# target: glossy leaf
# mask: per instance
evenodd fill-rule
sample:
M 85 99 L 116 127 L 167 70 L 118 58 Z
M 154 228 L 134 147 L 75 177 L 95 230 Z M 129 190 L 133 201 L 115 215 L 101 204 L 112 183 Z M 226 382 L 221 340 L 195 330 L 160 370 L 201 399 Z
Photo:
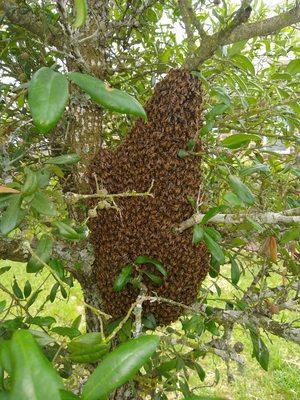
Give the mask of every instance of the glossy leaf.
M 213 207 L 211 208 L 207 211 L 202 219 L 201 223 L 202 225 L 206 223 L 212 218 L 219 213 L 221 213 L 227 209 L 229 208 L 225 205 L 221 205 L 223 206 Z
M 126 265 L 128 266 L 123 267 L 120 273 L 117 277 L 114 282 L 113 287 L 116 292 L 120 292 L 126 285 L 129 281 L 133 270 L 133 266 L 131 265 Z
M 92 374 L 84 386 L 82 398 L 84 400 L 105 400 L 111 392 L 122 385 L 133 377 L 152 355 L 155 351 L 159 343 L 159 338 L 156 336 L 142 336 L 136 339 L 130 340 L 122 344 L 112 352 L 108 354 Z
M 146 113 L 142 106 L 135 98 L 128 94 L 120 90 L 112 88 L 104 82 L 96 78 L 89 75 L 83 74 L 77 72 L 69 73 L 69 79 L 79 86 L 82 90 L 86 92 L 96 103 L 102 105 L 104 108 L 124 114 L 130 114 L 141 117 L 146 117 Z
M 26 176 L 25 181 L 23 186 L 22 191 L 23 196 L 29 196 L 31 195 L 37 190 L 38 186 L 38 178 L 37 174 L 33 171 L 31 169 L 27 168 L 26 171 Z
M 88 8 L 87 0 L 74 0 L 74 3 L 76 15 L 75 22 L 74 20 L 73 26 L 75 29 L 79 28 L 85 24 L 87 18 Z
M 68 240 L 80 240 L 84 238 L 85 236 L 81 233 L 78 232 L 73 228 L 69 225 L 65 223 L 60 221 L 53 222 L 53 224 L 58 230 L 59 234 L 59 235 Z
M 11 199 L 7 208 L 3 214 L 1 218 L 0 225 L 0 230 L 3 235 L 5 235 L 12 231 L 13 229 L 17 227 L 19 223 L 22 216 L 22 212 L 21 207 L 22 199 L 20 195 L 13 195 L 13 198 Z
M 222 114 L 229 108 L 228 104 L 222 103 L 218 103 L 220 104 L 215 105 L 208 113 L 206 117 L 207 120 L 209 121 L 213 119 L 217 116 Z
M 184 158 L 188 156 L 189 154 L 189 152 L 184 149 L 180 149 L 177 154 L 179 158 Z
M 40 214 L 53 217 L 57 215 L 57 212 L 54 203 L 52 202 L 47 194 L 41 191 L 37 191 L 34 197 L 34 198 L 30 204 L 30 206 Z
M 269 172 L 269 168 L 268 165 L 259 163 L 257 164 L 255 164 L 249 167 L 247 167 L 241 170 L 241 176 L 245 176 L 250 175 L 254 173 L 261 172 L 265 173 Z
M 68 349 L 70 353 L 70 358 L 73 362 L 84 363 L 90 363 L 95 362 L 102 358 L 108 352 L 110 348 L 110 344 L 103 342 L 103 339 L 100 333 L 95 332 L 91 332 L 74 338 L 68 345 Z
M 237 149 L 245 145 L 247 145 L 252 141 L 258 142 L 262 139 L 257 135 L 238 133 L 240 134 L 235 134 L 228 136 L 224 139 L 221 141 L 222 146 L 226 147 L 230 149 Z
M 240 271 L 239 266 L 237 262 L 234 257 L 231 256 L 230 258 L 231 266 L 231 279 L 233 284 L 237 284 L 239 282 L 240 276 Z
M 37 317 L 28 317 L 25 322 L 31 325 L 36 325 L 42 327 L 49 327 L 54 323 L 56 322 L 55 318 L 49 316 L 45 317 L 39 316 L 35 316 Z
M 27 280 L 25 283 L 24 288 L 24 294 L 25 298 L 29 297 L 32 291 L 32 289 L 30 281 Z
M 294 59 L 289 62 L 287 66 L 287 72 L 294 75 L 295 74 L 300 73 L 300 59 Z
M 70 392 L 64 390 L 60 390 L 60 400 L 74 400 L 79 399 L 81 398 L 77 396 Z
M 19 330 L 14 333 L 10 345 L 10 351 L 12 362 L 11 390 L 10 395 L 12 399 L 17 399 L 28 400 L 39 399 L 48 400 L 59 399 L 59 389 L 62 389 L 62 383 L 60 378 L 38 346 L 30 333 L 24 330 Z
M 206 244 L 208 249 L 212 255 L 219 264 L 223 264 L 225 261 L 225 259 L 223 251 L 217 242 L 215 242 L 205 231 L 204 236 L 204 240 Z
M 204 230 L 213 240 L 217 242 L 221 242 L 222 238 L 221 234 L 214 228 L 212 227 L 206 226 L 205 225 Z
M 37 247 L 34 251 L 39 258 L 44 262 L 47 263 L 52 253 L 53 241 L 51 237 L 47 235 L 43 235 L 39 241 Z M 27 264 L 26 271 L 29 273 L 33 273 L 37 272 L 43 268 L 43 265 L 33 254 Z
M 300 227 L 294 226 L 296 227 L 291 228 L 284 232 L 284 233 L 281 238 L 281 242 L 284 244 L 288 243 L 290 241 L 294 240 L 298 240 L 300 237 Z
M 20 299 L 23 299 L 24 297 L 22 290 L 20 288 L 16 279 L 15 278 L 12 286 L 12 288 L 13 292 L 16 297 Z
M 240 200 L 247 204 L 251 205 L 254 203 L 255 199 L 249 188 L 236 176 L 232 175 L 229 175 L 229 183 L 234 193 L 237 195 Z
M 40 133 L 45 133 L 54 128 L 57 123 L 60 119 L 66 106 L 68 99 L 68 82 L 65 76 L 56 72 L 49 68 L 43 67 L 34 74 L 28 88 L 28 100 L 33 120 L 37 128 Z
M 186 396 L 184 400 L 227 400 L 226 398 L 213 396 L 199 396 L 195 395 L 193 396 L 187 397 Z
M 0 365 L 9 375 L 10 373 L 11 375 L 13 366 L 12 365 L 11 353 L 10 346 L 11 342 L 8 340 L 2 340 L 0 343 Z
M 193 238 L 192 240 L 194 244 L 196 244 L 200 243 L 201 239 L 202 241 L 204 236 L 204 231 L 201 225 L 199 224 L 197 224 L 193 226 Z
M 146 256 L 138 256 L 134 263 L 138 265 L 149 264 L 151 264 L 155 266 L 156 268 L 163 276 L 167 276 L 167 273 L 161 262 L 154 258 L 150 258 Z
M 2 300 L 1 302 L 0 300 L 0 313 L 2 313 L 6 306 L 6 300 Z
M 53 327 L 51 331 L 61 336 L 67 337 L 71 339 L 72 339 L 79 336 L 82 333 L 77 329 L 72 327 L 66 326 L 60 326 L 56 327 Z
M 240 54 L 236 54 L 231 57 L 231 61 L 235 64 L 234 65 L 241 69 L 246 71 L 254 75 L 255 73 L 255 69 L 252 63 L 249 58 L 245 56 Z
M 146 275 L 151 281 L 157 285 L 162 285 L 163 283 L 163 279 L 151 272 L 147 270 L 142 270 L 142 273 Z
M 269 362 L 269 351 L 259 334 L 251 330 L 250 329 L 250 334 L 252 342 L 253 348 L 253 352 L 252 356 L 255 357 L 263 369 L 267 371 L 268 370 Z

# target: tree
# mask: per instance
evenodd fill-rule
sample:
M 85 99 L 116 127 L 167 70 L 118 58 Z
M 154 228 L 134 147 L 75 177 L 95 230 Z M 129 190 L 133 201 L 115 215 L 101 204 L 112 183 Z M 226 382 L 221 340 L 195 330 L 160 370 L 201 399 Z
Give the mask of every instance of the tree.
M 300 19 L 299 2 L 277 8 L 272 17 L 268 7 L 244 0 L 237 6 L 232 2 L 179 0 L 175 1 L 52 1 L 0 0 L 2 24 L 1 31 L 1 139 L 2 155 L 0 196 L 1 220 L 0 254 L 2 259 L 25 262 L 32 278 L 22 290 L 15 279 L 9 288 L 0 283 L 0 289 L 11 301 L 0 301 L 1 320 L 0 369 L 0 398 L 18 399 L 27 376 L 38 398 L 74 398 L 63 391 L 60 380 L 26 330 L 39 325 L 39 331 L 34 333 L 44 352 L 64 378 L 72 372 L 72 363 L 96 363 L 104 357 L 84 387 L 82 399 L 101 399 L 113 391 L 112 398 L 145 398 L 166 399 L 166 392 L 180 392 L 186 399 L 198 393 L 189 386 L 187 370 L 195 370 L 202 382 L 206 376 L 199 359 L 212 353 L 223 359 L 227 366 L 228 380 L 232 380 L 231 361 L 243 366 L 242 344 L 233 340 L 232 332 L 239 326 L 249 333 L 253 346 L 253 355 L 264 369 L 268 369 L 269 355 L 265 332 L 300 344 L 300 327 L 291 317 L 284 321 L 276 317 L 286 310 L 299 310 L 299 239 L 300 235 L 299 166 L 299 82 L 300 64 L 296 25 Z M 203 86 L 203 122 L 199 135 L 202 145 L 197 147 L 198 136 L 190 140 L 177 154 L 178 160 L 198 159 L 202 166 L 202 178 L 198 198 L 189 198 L 192 213 L 174 228 L 179 236 L 184 231 L 193 246 L 205 246 L 210 255 L 210 281 L 203 284 L 193 306 L 148 290 L 146 282 L 162 287 L 169 265 L 151 255 L 140 254 L 114 278 L 114 291 L 122 293 L 135 284 L 139 292 L 126 315 L 114 322 L 101 302 L 104 294 L 95 275 L 93 247 L 89 240 L 88 227 L 94 217 L 99 218 L 106 212 L 119 213 L 120 197 L 123 202 L 155 197 L 152 184 L 144 191 L 135 188 L 112 194 L 91 174 L 90 166 L 100 148 L 110 149 L 121 142 L 136 119 L 141 126 L 146 110 L 140 105 L 150 98 L 157 81 L 162 81 L 171 69 L 185 70 L 192 81 Z M 87 335 L 79 331 L 79 319 L 70 327 L 55 326 L 55 319 L 47 314 L 46 305 L 60 295 L 65 299 L 75 279 L 83 289 L 86 312 Z M 116 341 L 140 336 L 143 331 L 155 330 L 156 322 L 151 314 L 144 318 L 142 312 L 148 301 L 165 306 L 179 307 L 182 313 L 181 324 L 165 329 L 161 335 L 159 351 L 150 359 L 158 345 L 156 336 L 150 334 L 118 346 Z M 45 296 L 38 288 L 32 292 L 35 276 L 47 271 L 56 281 Z M 224 297 L 220 283 L 224 278 L 237 290 L 233 297 Z M 100 375 L 111 366 L 115 359 L 125 367 L 113 371 L 103 380 Z M 54 392 L 42 391 L 35 379 L 46 381 Z M 218 307 L 208 299 L 212 292 L 219 297 Z M 136 358 L 125 363 L 127 351 L 136 353 Z M 44 295 L 43 306 L 36 310 L 36 299 Z M 29 375 L 34 367 L 42 374 L 37 377 Z M 246 287 L 243 279 L 247 274 L 253 277 Z M 278 278 L 276 287 L 270 283 L 271 276 Z M 5 274 L 9 267 L 2 267 L 0 273 Z M 182 354 L 178 353 L 176 345 L 181 345 Z M 135 376 L 134 383 L 123 385 Z M 143 364 L 144 373 L 136 374 Z M 230 265 L 229 277 L 225 265 Z M 110 343 L 117 349 L 110 351 Z

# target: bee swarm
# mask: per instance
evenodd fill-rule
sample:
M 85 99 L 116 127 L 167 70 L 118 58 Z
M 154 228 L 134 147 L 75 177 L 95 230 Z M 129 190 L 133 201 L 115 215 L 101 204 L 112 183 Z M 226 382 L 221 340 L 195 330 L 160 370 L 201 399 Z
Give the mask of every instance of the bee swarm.
M 131 131 L 117 148 L 100 150 L 90 168 L 90 181 L 95 192 L 94 173 L 109 193 L 118 193 L 134 190 L 138 192 L 146 192 L 154 180 L 152 192 L 154 197 L 138 197 L 116 198 L 116 202 L 121 211 L 121 215 L 114 209 L 104 209 L 90 222 L 91 240 L 95 250 L 95 265 L 96 273 L 105 311 L 115 317 L 124 316 L 140 292 L 129 283 L 121 292 L 116 293 L 113 288 L 113 283 L 123 267 L 142 255 L 154 258 L 162 262 L 168 274 L 163 285 L 158 286 L 143 274 L 143 282 L 147 287 L 149 296 L 154 294 L 189 305 L 195 301 L 200 284 L 208 273 L 209 256 L 204 244 L 194 245 L 192 241 L 191 232 L 187 230 L 180 234 L 173 229 L 193 214 L 193 208 L 188 201 L 189 196 L 197 199 L 201 179 L 200 158 L 192 155 L 182 158 L 177 157 L 179 150 L 186 148 L 187 142 L 197 136 L 202 124 L 202 92 L 199 80 L 185 70 L 172 70 L 156 87 L 153 95 L 145 107 L 149 121 L 137 120 Z M 150 304 L 144 303 L 143 310 L 144 314 L 153 313 L 158 325 L 164 325 L 176 320 L 183 310 L 178 307 L 156 302 Z M 142 266 L 159 275 L 153 265 Z M 201 143 L 196 143 L 196 151 L 201 150 Z

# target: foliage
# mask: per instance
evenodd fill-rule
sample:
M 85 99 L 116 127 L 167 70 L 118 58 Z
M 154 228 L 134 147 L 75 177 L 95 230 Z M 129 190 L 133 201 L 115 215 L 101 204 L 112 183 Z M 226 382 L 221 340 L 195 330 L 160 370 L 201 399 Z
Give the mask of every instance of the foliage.
M 269 351 L 269 333 L 300 343 L 299 322 L 284 310 L 299 311 L 299 222 L 263 224 L 254 215 L 271 211 L 288 215 L 299 215 L 299 125 L 300 121 L 299 86 L 300 62 L 296 31 L 290 26 L 270 36 L 255 37 L 221 46 L 193 73 L 202 83 L 205 92 L 204 123 L 199 135 L 204 145 L 204 152 L 196 153 L 194 143 L 188 143 L 177 157 L 197 156 L 204 161 L 204 199 L 186 199 L 203 218 L 192 226 L 190 237 L 196 247 L 203 240 L 212 256 L 210 276 L 199 291 L 199 299 L 194 308 L 188 308 L 177 324 L 160 330 L 160 350 L 154 354 L 159 342 L 155 335 L 139 336 L 142 332 L 156 329 L 156 322 L 152 315 L 141 316 L 143 301 L 168 301 L 143 292 L 143 273 L 160 286 L 166 273 L 161 261 L 141 254 L 131 266 L 126 265 L 113 286 L 121 295 L 124 285 L 135 285 L 141 292 L 129 314 L 120 321 L 113 321 L 95 304 L 85 304 L 100 321 L 100 332 L 83 333 L 79 315 L 70 326 L 58 326 L 54 316 L 47 313 L 47 306 L 62 298 L 66 303 L 75 278 L 86 289 L 79 276 L 88 268 L 88 219 L 105 207 L 118 212 L 117 198 L 100 188 L 95 194 L 80 191 L 87 154 L 96 142 L 111 148 L 121 142 L 134 117 L 146 117 L 142 104 L 151 93 L 152 87 L 171 67 L 182 67 L 189 55 L 196 53 L 201 37 L 195 32 L 191 38 L 183 2 L 146 2 L 146 6 L 120 1 L 107 10 L 103 4 L 79 0 L 66 7 L 62 1 L 21 1 L 16 7 L 25 20 L 32 15 L 32 24 L 15 22 L 0 1 L 1 18 L 1 128 L 0 233 L 6 249 L 13 243 L 13 251 L 6 258 L 27 261 L 26 271 L 32 276 L 23 286 L 16 276 L 9 285 L 0 284 L 0 290 L 6 297 L 0 300 L 0 398 L 57 398 L 66 399 L 79 397 L 63 391 L 62 378 L 70 377 L 77 364 L 100 363 L 83 387 L 82 399 L 102 399 L 132 378 L 144 396 L 153 395 L 156 400 L 167 399 L 169 394 L 179 393 L 187 399 L 202 398 L 198 386 L 218 385 L 220 374 L 216 369 L 212 380 L 202 366 L 202 359 L 214 355 L 222 358 L 227 366 L 228 380 L 232 376 L 229 361 L 242 365 L 243 358 L 236 341 L 235 330 L 238 324 L 251 342 L 253 356 L 266 371 L 273 356 Z M 202 2 L 202 7 L 195 13 L 196 19 L 212 32 L 228 28 L 237 11 L 234 2 Z M 270 15 L 266 5 L 254 1 L 251 17 L 254 21 Z M 238 223 L 215 225 L 214 218 L 222 213 L 239 215 Z M 94 24 L 92 15 L 102 15 L 105 26 Z M 89 209 L 89 198 L 98 198 L 97 209 Z M 227 294 L 220 282 L 225 280 L 234 290 Z M 96 37 L 100 44 L 95 52 L 88 52 Z M 198 384 L 192 385 L 189 374 L 197 374 Z M 37 289 L 34 280 L 47 274 Z M 49 289 L 45 284 L 50 275 L 55 279 Z M 8 274 L 9 266 L 0 268 L 0 275 Z M 96 109 L 101 121 L 91 122 Z M 113 350 L 115 338 L 124 343 Z M 183 21 L 186 30 L 177 29 L 179 20 Z M 217 307 L 209 302 L 212 295 L 217 299 Z M 75 125 L 82 119 L 86 130 Z M 54 37 L 63 37 L 64 46 Z M 229 264 L 230 274 L 224 274 Z

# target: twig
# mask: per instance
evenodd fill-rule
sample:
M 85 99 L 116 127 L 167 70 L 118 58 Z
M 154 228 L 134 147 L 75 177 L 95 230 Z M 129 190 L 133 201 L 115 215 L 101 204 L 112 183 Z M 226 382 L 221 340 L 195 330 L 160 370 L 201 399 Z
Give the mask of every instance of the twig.
M 65 198 L 68 204 L 74 204 L 81 200 L 86 200 L 100 198 L 110 201 L 114 201 L 112 200 L 116 198 L 137 197 L 148 197 L 146 196 L 154 197 L 154 196 L 151 192 L 152 189 L 154 184 L 153 180 L 148 190 L 145 192 L 140 193 L 135 191 L 130 191 L 121 193 L 109 194 L 108 193 L 105 189 L 100 189 L 96 191 L 98 192 L 91 194 L 79 194 L 70 192 L 66 193 Z
M 296 209 L 285 210 L 281 212 L 250 213 L 248 214 L 218 214 L 213 217 L 209 220 L 209 223 L 218 224 L 233 224 L 240 223 L 250 218 L 264 224 L 270 224 L 283 223 L 281 224 L 299 223 L 300 219 L 299 208 L 294 208 Z M 174 229 L 180 233 L 196 224 L 199 224 L 202 220 L 206 214 L 196 213 L 190 218 L 182 222 L 179 226 Z

